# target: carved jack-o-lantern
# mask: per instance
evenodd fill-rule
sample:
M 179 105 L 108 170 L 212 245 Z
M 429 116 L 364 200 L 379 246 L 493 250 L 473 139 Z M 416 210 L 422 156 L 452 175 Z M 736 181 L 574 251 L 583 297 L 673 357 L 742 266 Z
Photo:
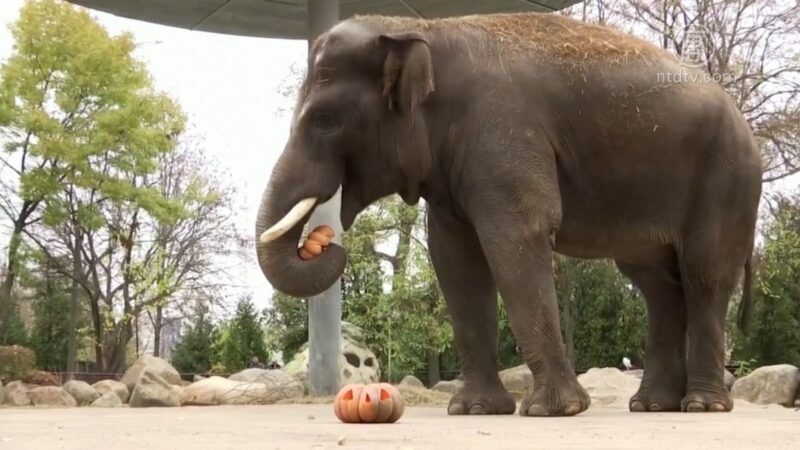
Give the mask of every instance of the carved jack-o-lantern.
M 341 421 L 348 423 L 391 423 L 397 421 L 404 412 L 404 402 L 398 388 L 386 383 L 364 384 L 349 384 L 343 387 L 336 396 L 334 403 L 334 412 Z

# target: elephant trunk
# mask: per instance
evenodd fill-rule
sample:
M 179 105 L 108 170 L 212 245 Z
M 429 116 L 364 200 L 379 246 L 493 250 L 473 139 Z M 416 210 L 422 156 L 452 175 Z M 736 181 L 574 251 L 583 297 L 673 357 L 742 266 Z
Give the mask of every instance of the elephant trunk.
M 256 224 L 256 241 L 258 261 L 262 271 L 268 280 L 276 290 L 295 297 L 308 297 L 319 294 L 332 285 L 343 273 L 346 261 L 346 251 L 341 247 L 332 243 L 321 255 L 309 260 L 299 258 L 298 247 L 304 227 L 316 205 L 317 200 L 291 194 L 297 190 L 297 185 L 285 188 L 278 177 L 274 177 L 263 196 Z

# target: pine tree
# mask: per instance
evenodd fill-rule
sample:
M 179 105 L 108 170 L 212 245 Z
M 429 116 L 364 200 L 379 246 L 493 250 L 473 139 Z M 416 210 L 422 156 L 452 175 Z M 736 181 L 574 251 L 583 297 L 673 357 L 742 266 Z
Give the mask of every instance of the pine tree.
M 238 303 L 235 315 L 228 324 L 226 336 L 222 340 L 222 349 L 221 362 L 228 371 L 232 372 L 241 370 L 248 367 L 253 358 L 257 358 L 259 362 L 266 363 L 269 356 L 266 349 L 262 320 L 254 305 L 249 297 L 244 297 Z
M 217 358 L 217 346 L 218 332 L 216 327 L 210 320 L 208 307 L 201 305 L 196 308 L 192 322 L 187 328 L 173 352 L 172 363 L 180 373 L 196 373 L 201 374 L 210 371 Z

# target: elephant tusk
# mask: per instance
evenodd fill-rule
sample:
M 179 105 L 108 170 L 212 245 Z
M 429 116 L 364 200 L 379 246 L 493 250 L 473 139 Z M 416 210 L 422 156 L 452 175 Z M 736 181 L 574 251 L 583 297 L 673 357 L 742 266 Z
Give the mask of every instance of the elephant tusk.
M 261 243 L 266 244 L 282 236 L 302 219 L 314 206 L 317 200 L 317 197 L 310 197 L 300 201 L 279 221 L 269 229 L 262 233 L 259 239 Z

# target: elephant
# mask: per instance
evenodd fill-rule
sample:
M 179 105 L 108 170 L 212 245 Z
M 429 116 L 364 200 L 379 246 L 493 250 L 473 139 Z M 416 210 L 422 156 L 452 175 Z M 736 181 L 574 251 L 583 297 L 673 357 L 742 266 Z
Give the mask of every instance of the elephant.
M 648 328 L 641 385 L 628 404 L 631 411 L 732 411 L 733 401 L 724 384 L 724 333 L 729 299 L 744 277 L 740 326 L 745 326 L 750 303 L 750 267 L 762 178 L 762 164 L 751 129 L 733 101 L 719 85 L 668 52 L 628 34 L 553 14 L 519 13 L 436 19 L 357 16 L 341 22 L 315 40 L 309 52 L 308 71 L 299 93 L 288 140 L 265 189 L 257 219 L 257 257 L 263 273 L 275 289 L 300 298 L 318 294 L 343 275 L 347 252 L 336 244 L 308 261 L 297 256 L 303 228 L 315 207 L 342 190 L 341 222 L 346 231 L 361 210 L 380 198 L 398 193 L 408 204 L 426 202 L 429 253 L 450 315 L 465 385 L 449 400 L 448 414 L 513 414 L 517 406 L 498 378 L 497 292 L 507 310 L 513 334 L 536 383 L 518 407 L 522 416 L 571 416 L 585 411 L 591 403 L 564 351 L 553 277 L 553 253 L 588 259 L 611 259 L 645 296 Z

